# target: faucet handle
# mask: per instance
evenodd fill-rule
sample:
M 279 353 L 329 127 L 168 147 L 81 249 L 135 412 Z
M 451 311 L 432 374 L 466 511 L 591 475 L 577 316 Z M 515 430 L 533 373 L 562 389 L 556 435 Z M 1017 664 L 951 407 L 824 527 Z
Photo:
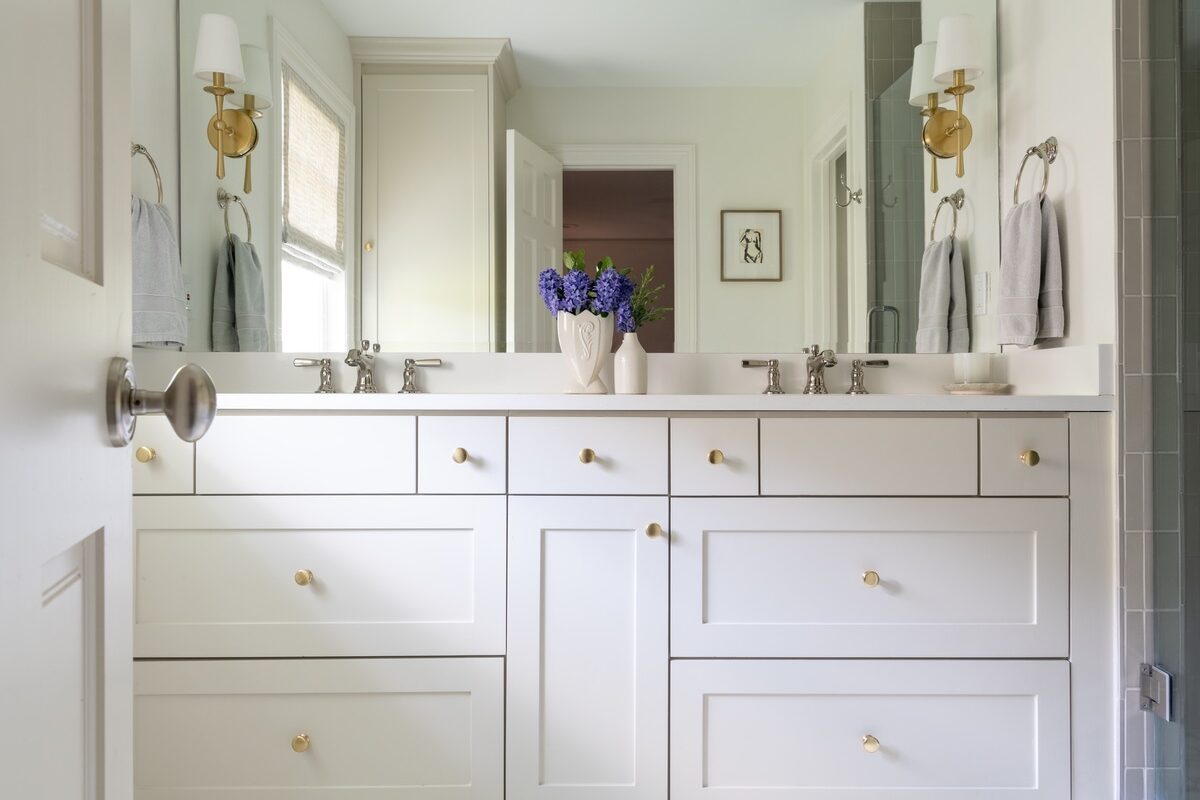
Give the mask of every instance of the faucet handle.
M 421 391 L 415 386 L 416 367 L 439 367 L 443 365 L 442 359 L 438 358 L 430 358 L 420 359 L 406 358 L 404 362 L 404 385 L 400 392 L 408 394 L 417 393 Z
M 781 376 L 779 359 L 756 360 L 754 359 L 743 359 L 741 363 L 743 368 L 767 368 L 768 385 L 762 394 L 783 394 L 785 393 L 781 386 L 780 378 Z
M 851 380 L 851 385 L 846 393 L 850 395 L 865 395 L 870 393 L 865 386 L 865 368 L 881 368 L 888 367 L 890 362 L 886 359 L 870 360 L 856 359 L 852 361 Z

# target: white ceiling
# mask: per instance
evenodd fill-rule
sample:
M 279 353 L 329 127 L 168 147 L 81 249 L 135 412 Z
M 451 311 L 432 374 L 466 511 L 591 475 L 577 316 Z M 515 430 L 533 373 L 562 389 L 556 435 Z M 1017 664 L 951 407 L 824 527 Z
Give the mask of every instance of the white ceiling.
M 824 58 L 855 58 L 828 51 L 849 26 L 853 11 L 863 0 L 322 0 L 348 36 L 443 37 L 491 37 L 511 39 L 523 86 L 801 86 L 813 66 Z

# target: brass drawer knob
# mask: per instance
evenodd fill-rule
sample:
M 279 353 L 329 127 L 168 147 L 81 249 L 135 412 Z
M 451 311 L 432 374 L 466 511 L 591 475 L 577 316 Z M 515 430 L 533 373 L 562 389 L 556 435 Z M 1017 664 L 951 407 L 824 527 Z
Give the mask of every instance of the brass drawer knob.
M 723 463 L 725 459 L 724 453 L 719 449 L 713 449 L 708 454 L 708 463 L 714 465 L 718 465 Z
M 303 733 L 299 733 L 291 740 L 291 746 L 294 752 L 299 753 L 306 752 L 310 746 L 310 738 L 308 734 Z
M 579 454 L 579 461 L 584 464 L 589 464 L 594 462 L 596 457 L 595 451 L 590 448 L 583 448 Z
M 454 449 L 452 455 L 452 459 L 455 463 L 460 464 L 466 462 L 468 458 L 468 454 L 467 450 L 461 447 L 459 447 Z
M 314 573 L 308 569 L 300 569 L 295 572 L 294 577 L 295 583 L 300 586 L 309 586 L 314 580 Z
M 875 753 L 879 751 L 881 746 L 879 741 L 875 736 L 868 734 L 862 737 L 862 742 L 864 750 L 869 753 Z
M 880 581 L 880 576 L 875 570 L 868 570 L 862 574 L 862 580 L 865 585 L 869 587 L 875 587 L 879 585 Z
M 663 527 L 658 523 L 650 523 L 645 530 L 647 536 L 651 538 L 657 538 L 663 535 Z
M 363 248 L 365 252 L 369 253 L 373 252 L 374 248 L 374 242 L 369 240 L 364 243 Z
M 156 459 L 157 455 L 156 451 L 154 448 L 147 446 L 139 446 L 135 452 L 135 457 L 138 462 L 145 464 Z
M 1020 454 L 1019 459 L 1021 463 L 1028 467 L 1034 467 L 1040 463 L 1040 454 L 1035 450 L 1025 450 Z

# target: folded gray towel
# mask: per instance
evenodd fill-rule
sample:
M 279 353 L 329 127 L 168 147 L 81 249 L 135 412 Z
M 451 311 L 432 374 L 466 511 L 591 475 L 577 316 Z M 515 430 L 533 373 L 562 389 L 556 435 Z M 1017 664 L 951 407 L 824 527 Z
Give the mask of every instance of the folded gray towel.
M 134 345 L 183 348 L 187 343 L 187 320 L 186 295 L 178 245 L 169 211 L 165 206 L 131 196 L 132 229 L 132 340 Z
M 212 345 L 214 351 L 268 351 L 269 345 L 266 321 L 265 298 L 261 265 L 253 245 L 231 234 L 222 243 L 215 280 L 212 316 Z
M 916 337 L 916 353 L 949 353 L 970 352 L 970 336 L 965 274 L 960 245 L 952 235 L 928 245 L 923 254 L 919 295 L 919 319 Z
M 1056 214 L 1052 203 L 1042 194 L 1036 198 L 1020 203 L 1008 212 L 1002 226 L 1000 285 L 997 312 L 998 343 L 1030 346 L 1040 339 L 1057 338 L 1064 335 L 1064 321 L 1062 263 Z

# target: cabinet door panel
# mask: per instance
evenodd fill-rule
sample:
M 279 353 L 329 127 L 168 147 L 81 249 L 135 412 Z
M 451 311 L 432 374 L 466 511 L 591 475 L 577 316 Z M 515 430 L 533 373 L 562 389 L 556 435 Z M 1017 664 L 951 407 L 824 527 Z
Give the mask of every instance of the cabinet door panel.
M 1069 667 L 1067 661 L 783 661 L 674 661 L 671 676 L 671 794 L 673 800 L 745 800 L 756 796 L 778 800 L 979 800 L 1070 800 Z
M 672 501 L 672 656 L 739 657 L 1064 657 L 1068 654 L 1069 519 L 1066 499 L 899 498 L 815 499 L 760 498 L 756 499 L 677 499 Z
M 666 793 L 668 569 L 667 500 L 660 498 L 515 497 L 510 499 L 507 748 L 508 797 L 568 800 L 585 797 L 606 800 L 662 800 Z M 649 523 L 661 523 L 665 534 L 652 537 L 645 532 Z

